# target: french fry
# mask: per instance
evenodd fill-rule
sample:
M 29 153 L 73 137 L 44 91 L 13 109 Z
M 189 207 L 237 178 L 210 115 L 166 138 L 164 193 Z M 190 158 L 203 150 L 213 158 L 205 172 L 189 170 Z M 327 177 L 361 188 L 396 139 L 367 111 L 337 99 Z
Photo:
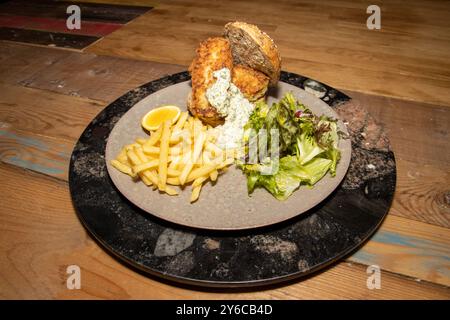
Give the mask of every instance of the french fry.
M 167 184 L 179 186 L 180 184 L 179 178 L 177 177 L 168 177 L 166 182 Z
M 211 159 L 211 152 L 206 150 L 204 150 L 202 154 L 203 160 L 203 164 L 207 165 L 209 164 L 213 164 L 212 160 Z
M 208 131 L 209 129 L 207 131 L 207 135 L 208 135 L 207 141 L 210 142 L 214 143 L 217 139 L 217 132 L 214 130 L 212 130 Z
M 178 177 L 181 173 L 181 171 L 173 169 L 169 167 L 167 169 L 167 175 L 171 177 Z
M 194 149 L 192 156 L 192 158 L 188 162 L 183 169 L 181 174 L 179 178 L 182 185 L 184 185 L 195 163 L 197 162 L 200 155 L 202 151 L 206 136 L 204 132 L 200 132 L 195 142 Z
M 154 145 L 160 140 L 162 132 L 162 125 L 160 125 L 157 130 L 152 133 L 150 137 L 145 144 L 145 146 L 152 146 Z
M 149 161 L 147 156 L 144 153 L 141 147 L 135 147 L 134 149 L 135 153 L 138 157 L 141 162 L 144 163 L 142 162 L 147 162 Z
M 128 144 L 121 149 L 116 159 L 111 160 L 111 165 L 120 171 L 134 178 L 138 177 L 147 185 L 173 196 L 180 193 L 170 186 L 183 186 L 188 183 L 192 183 L 191 202 L 196 202 L 199 198 L 202 186 L 208 180 L 217 181 L 219 175 L 227 170 L 228 166 L 234 162 L 237 156 L 237 149 L 225 150 L 216 145 L 217 137 L 217 131 L 208 125 L 203 125 L 200 120 L 189 116 L 188 112 L 183 112 L 175 124 L 172 124 L 170 120 L 165 122 L 155 131 L 150 132 L 150 138 L 137 138 L 134 143 Z
M 146 170 L 151 169 L 158 167 L 160 160 L 159 159 L 155 159 L 148 162 L 142 163 L 138 165 L 133 166 L 133 171 L 134 173 L 138 173 Z
M 152 183 L 142 172 L 138 174 L 140 175 L 139 176 L 141 180 L 142 180 L 145 185 L 150 186 L 152 185 Z
M 175 190 L 171 188 L 166 185 L 164 190 L 167 194 L 171 196 L 178 195 L 178 192 Z
M 155 146 L 147 145 L 143 145 L 143 147 L 142 148 L 144 153 L 149 154 L 159 154 L 160 152 L 160 148 Z
M 168 169 L 172 169 L 175 170 L 177 169 L 180 162 L 181 162 L 182 156 L 180 155 L 176 155 L 178 156 L 169 156 L 170 164 L 169 163 Z
M 229 158 L 225 160 L 217 166 L 217 169 L 222 169 L 234 163 L 235 160 L 233 158 Z
M 189 130 L 193 131 L 192 130 L 193 128 L 194 118 L 192 117 L 190 117 L 187 122 Z
M 206 176 L 202 176 L 194 180 L 194 182 L 192 184 L 193 187 L 199 186 L 200 185 L 204 183 L 202 182 L 204 182 L 209 178 Z
M 147 141 L 146 139 L 142 138 L 137 138 L 136 140 L 136 144 L 137 143 L 141 145 L 144 145 Z
M 188 118 L 189 114 L 188 112 L 182 112 L 180 116 L 173 128 L 173 131 L 178 131 L 182 129 L 185 123 Z
M 203 125 L 200 119 L 196 118 L 194 118 L 193 125 L 193 136 L 196 137 L 199 135 L 200 131 L 202 131 Z
M 211 142 L 206 142 L 205 147 L 206 150 L 211 152 L 213 156 L 218 156 L 222 154 L 223 154 L 223 150 L 213 143 Z
M 196 201 L 197 200 L 198 200 L 202 186 L 201 184 L 199 185 L 194 187 L 192 191 L 190 201 L 191 203 Z
M 180 176 L 179 175 L 179 179 L 182 186 L 183 185 L 188 181 L 186 181 L 188 176 L 194 165 L 192 161 L 192 159 L 188 159 L 188 160 L 185 164 L 185 166 L 184 166 Z
M 141 165 L 150 161 L 150 160 L 143 152 L 142 148 L 140 147 L 135 147 L 134 149 L 135 153 L 141 162 L 140 166 Z M 150 176 L 149 177 L 149 173 L 140 171 L 138 174 L 139 176 L 146 185 L 149 186 L 153 184 L 154 184 L 155 180 Z M 156 182 L 157 184 L 157 180 L 156 178 Z
M 134 175 L 131 168 L 128 166 L 122 163 L 115 159 L 110 161 L 111 165 L 123 173 L 124 173 L 133 177 Z
M 194 163 L 198 160 L 200 156 L 203 149 L 203 146 L 206 139 L 206 134 L 203 132 L 199 132 L 199 133 L 196 137 L 194 146 L 193 155 L 193 159 Z
M 218 172 L 219 171 L 215 170 L 211 172 L 210 172 L 209 176 L 211 181 L 215 182 L 217 180 L 218 176 Z
M 182 137 L 181 136 L 181 132 L 173 132 L 173 130 L 169 139 L 169 144 L 171 144 L 171 145 L 179 143 Z
M 204 166 L 197 168 L 193 170 L 190 173 L 185 182 L 189 182 L 193 181 L 198 178 L 202 176 L 208 176 L 210 172 L 214 171 L 216 168 L 216 166 L 214 165 L 204 165 Z
M 123 164 L 128 164 L 128 159 L 125 148 L 122 148 L 122 149 L 116 159 Z
M 158 186 L 159 190 L 164 190 L 166 184 L 167 176 L 167 167 L 169 152 L 169 145 L 170 131 L 171 121 L 169 120 L 164 122 L 162 128 L 162 132 L 160 144 L 159 164 L 158 175 L 159 173 Z
M 147 170 L 141 173 L 150 180 L 155 187 L 157 187 L 158 181 L 158 176 L 155 170 Z
M 133 143 L 128 145 L 127 145 L 124 147 L 126 151 L 134 149 L 134 147 L 139 146 L 141 146 L 137 143 Z
M 136 154 L 133 149 L 129 149 L 127 152 L 127 154 L 128 158 L 132 165 L 136 166 L 137 165 L 141 164 L 141 162 L 139 158 Z
M 192 157 L 192 150 L 189 149 L 183 154 L 181 159 L 179 163 L 179 165 L 181 165 L 184 169 L 184 165 L 185 167 L 189 161 L 190 163 L 190 161 Z
M 183 153 L 183 148 L 180 146 L 175 147 L 175 146 L 169 149 L 169 154 L 172 155 L 179 155 Z

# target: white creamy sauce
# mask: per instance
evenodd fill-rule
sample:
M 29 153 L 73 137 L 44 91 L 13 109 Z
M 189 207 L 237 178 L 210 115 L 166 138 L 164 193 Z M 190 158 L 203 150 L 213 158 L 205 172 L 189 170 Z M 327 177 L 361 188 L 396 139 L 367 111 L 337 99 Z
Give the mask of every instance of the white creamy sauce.
M 236 86 L 231 81 L 231 74 L 229 68 L 223 68 L 213 73 L 213 75 L 217 80 L 206 92 L 206 96 L 209 102 L 218 112 L 225 120 L 224 124 L 215 128 L 218 132 L 218 137 L 217 144 L 223 148 L 232 148 L 237 147 L 241 144 L 243 133 L 243 128 L 254 108 L 254 105 L 247 100 Z

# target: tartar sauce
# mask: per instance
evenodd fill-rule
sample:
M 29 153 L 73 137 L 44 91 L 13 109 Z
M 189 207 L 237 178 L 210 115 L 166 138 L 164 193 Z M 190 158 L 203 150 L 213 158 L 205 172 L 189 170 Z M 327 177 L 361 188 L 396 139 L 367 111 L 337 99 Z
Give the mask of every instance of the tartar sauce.
M 229 68 L 223 68 L 213 73 L 213 75 L 217 80 L 206 92 L 206 96 L 209 102 L 225 120 L 223 125 L 216 127 L 218 134 L 217 144 L 223 148 L 233 148 L 238 147 L 242 143 L 243 129 L 248 120 L 250 115 L 254 109 L 254 105 L 245 98 L 239 89 L 231 81 L 231 74 Z

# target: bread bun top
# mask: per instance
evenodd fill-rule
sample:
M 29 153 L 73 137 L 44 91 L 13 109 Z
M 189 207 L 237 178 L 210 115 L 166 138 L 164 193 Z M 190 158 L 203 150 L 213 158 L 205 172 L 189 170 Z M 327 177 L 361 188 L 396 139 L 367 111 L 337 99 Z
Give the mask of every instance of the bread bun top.
M 225 25 L 224 35 L 230 42 L 233 58 L 235 64 L 245 65 L 266 74 L 270 79 L 270 84 L 273 86 L 278 82 L 281 70 L 281 58 L 277 47 L 272 39 L 267 34 L 260 30 L 257 26 L 243 22 L 230 22 Z

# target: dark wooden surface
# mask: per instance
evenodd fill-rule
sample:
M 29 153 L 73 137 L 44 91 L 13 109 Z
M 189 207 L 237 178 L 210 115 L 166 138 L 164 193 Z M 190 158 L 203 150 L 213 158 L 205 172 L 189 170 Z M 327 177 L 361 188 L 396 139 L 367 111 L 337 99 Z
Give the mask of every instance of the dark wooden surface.
M 10 41 L 77 49 L 82 49 L 95 42 L 101 38 L 117 30 L 122 26 L 142 14 L 152 9 L 152 6 L 139 6 L 76 2 L 80 9 L 81 22 L 80 29 L 69 30 L 66 26 L 66 21 L 70 15 L 66 10 L 73 2 L 49 0 L 38 1 L 10 0 L 0 3 L 0 39 Z

